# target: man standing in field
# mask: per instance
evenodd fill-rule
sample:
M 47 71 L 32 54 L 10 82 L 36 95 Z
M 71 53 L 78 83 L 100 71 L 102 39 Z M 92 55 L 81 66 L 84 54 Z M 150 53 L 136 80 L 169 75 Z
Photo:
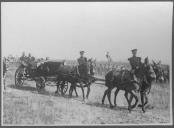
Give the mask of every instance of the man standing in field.
M 111 69 L 112 59 L 110 55 L 109 56 L 109 52 L 106 53 L 107 62 L 108 70 L 110 70 Z
M 137 56 L 137 49 L 132 49 L 134 50 L 130 50 L 132 51 L 132 55 L 134 55 L 132 57 L 128 58 L 128 60 L 130 63 L 132 69 L 131 71 L 133 74 L 134 79 L 135 78 L 135 74 L 134 76 L 136 70 L 140 68 L 141 62 L 141 57 L 137 57 L 136 54 Z
M 3 77 L 4 87 L 4 91 L 6 89 L 5 82 L 5 77 L 7 70 L 7 62 L 5 57 L 4 56 L 3 63 Z
M 77 59 L 79 66 L 79 71 L 80 77 L 86 80 L 88 73 L 88 64 L 87 59 L 88 58 L 84 57 L 84 53 L 86 53 L 84 51 L 80 51 L 80 58 Z

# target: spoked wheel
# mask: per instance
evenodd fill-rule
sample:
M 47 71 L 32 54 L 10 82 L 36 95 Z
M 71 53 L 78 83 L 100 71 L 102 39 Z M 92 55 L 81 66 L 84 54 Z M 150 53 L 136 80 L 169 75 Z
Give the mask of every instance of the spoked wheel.
M 42 89 L 46 88 L 45 87 L 45 78 L 43 77 L 39 77 L 36 81 L 36 88 L 39 93 Z
M 24 75 L 24 68 L 22 67 L 20 67 L 16 70 L 15 75 L 15 85 L 18 86 L 22 86 L 24 82 L 24 78 L 23 73 Z
M 64 81 L 61 81 L 60 83 L 59 90 L 61 91 L 61 95 L 65 95 L 66 91 L 67 93 L 68 87 L 68 82 Z

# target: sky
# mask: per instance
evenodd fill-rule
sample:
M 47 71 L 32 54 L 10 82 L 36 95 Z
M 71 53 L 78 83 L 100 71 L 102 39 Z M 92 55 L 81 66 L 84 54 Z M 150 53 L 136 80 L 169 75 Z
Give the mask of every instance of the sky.
M 127 58 L 132 57 L 131 49 L 138 48 L 138 55 L 144 59 L 147 55 L 150 60 L 160 60 L 165 64 L 169 64 L 171 59 L 172 33 L 172 22 L 173 2 L 49 2 L 20 2 L 3 2 L 1 5 L 1 17 L 2 51 L 2 55 L 6 56 L 10 54 L 20 56 L 23 51 L 37 57 L 48 57 L 56 59 L 77 59 L 79 56 L 79 51 L 84 49 L 86 57 L 90 58 L 92 57 L 98 60 L 106 60 L 106 52 L 110 52 L 111 57 L 115 61 L 128 62 Z

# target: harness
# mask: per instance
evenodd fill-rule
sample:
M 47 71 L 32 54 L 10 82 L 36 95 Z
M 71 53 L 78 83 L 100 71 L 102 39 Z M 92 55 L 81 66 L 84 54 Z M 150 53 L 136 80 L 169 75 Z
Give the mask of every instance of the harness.
M 80 76 L 78 65 L 74 68 L 76 68 L 76 71 L 79 76 Z

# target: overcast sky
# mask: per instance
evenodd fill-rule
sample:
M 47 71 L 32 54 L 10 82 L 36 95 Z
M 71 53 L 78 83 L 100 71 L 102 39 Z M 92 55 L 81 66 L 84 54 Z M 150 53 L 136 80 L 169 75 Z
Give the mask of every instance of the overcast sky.
M 45 2 L 33 3 L 21 2 L 13 3 L 1 2 L 2 44 L 2 54 L 6 56 L 10 54 L 15 55 L 21 55 L 22 51 L 30 52 L 35 56 L 40 57 L 44 57 L 48 56 L 57 59 L 76 59 L 79 55 L 79 51 L 82 50 L 86 51 L 86 56 L 89 57 L 97 58 L 97 60 L 106 60 L 105 53 L 109 51 L 113 60 L 116 61 L 122 61 L 126 62 L 127 58 L 131 56 L 131 49 L 136 48 L 138 49 L 138 56 L 144 57 L 149 56 L 150 59 L 158 60 L 162 60 L 162 63 L 169 63 L 171 59 L 172 27 L 172 22 L 173 2 L 97 2 L 50 2 L 52 3 Z

